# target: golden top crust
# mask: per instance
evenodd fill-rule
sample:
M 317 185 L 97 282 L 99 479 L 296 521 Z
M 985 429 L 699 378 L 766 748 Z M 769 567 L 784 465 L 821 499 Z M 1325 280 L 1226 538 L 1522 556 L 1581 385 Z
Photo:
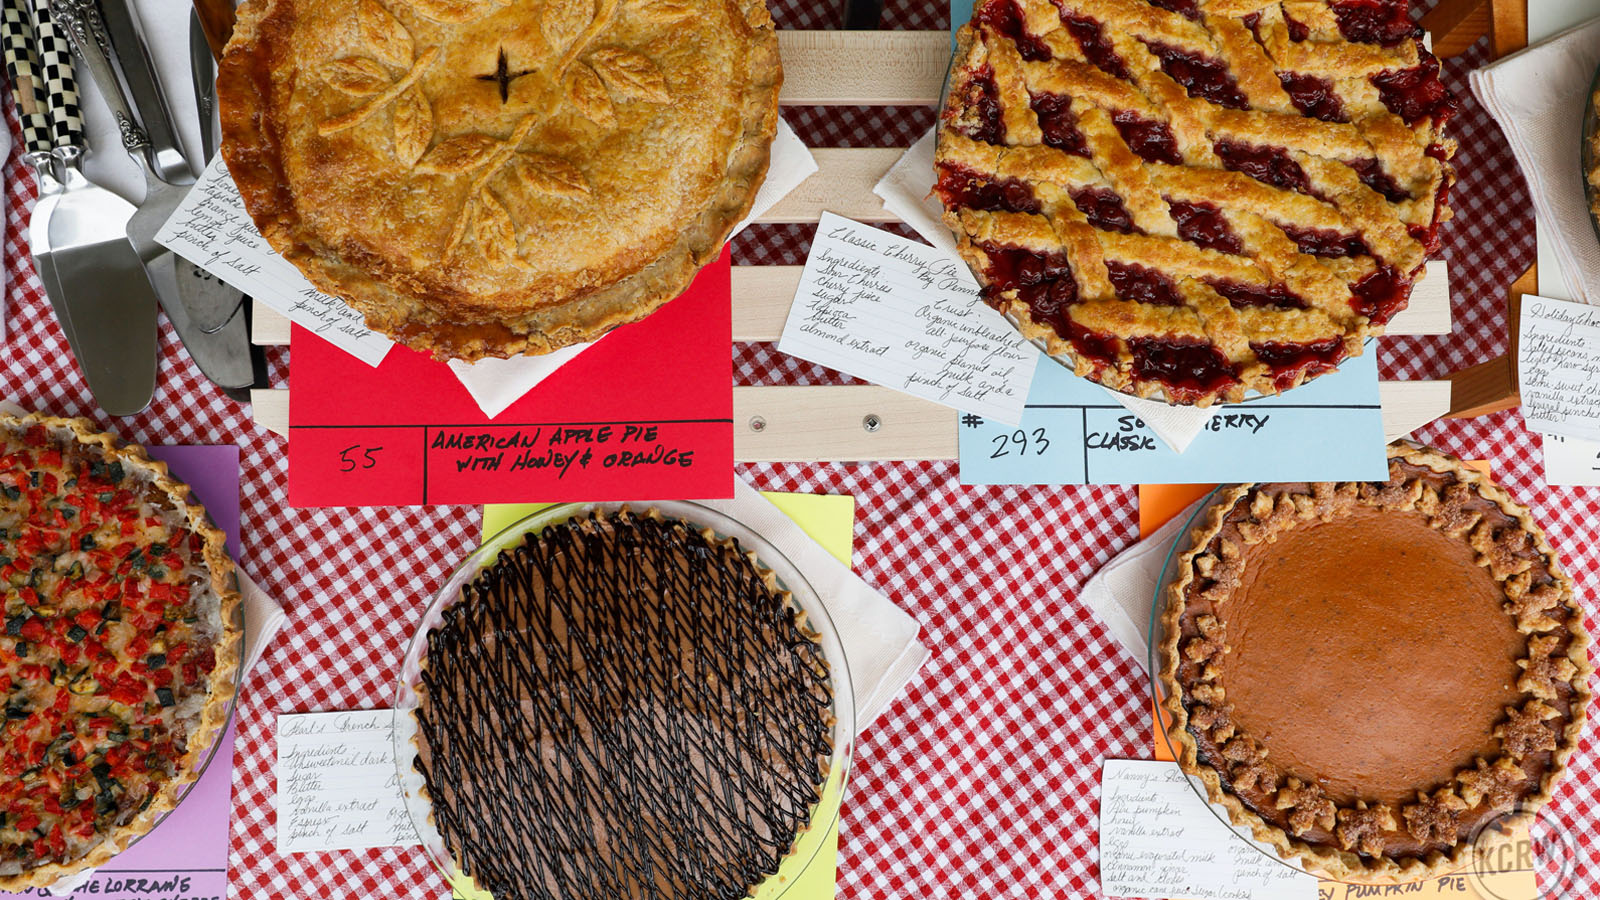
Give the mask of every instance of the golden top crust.
M 1344 22 L 1332 4 L 1151 4 L 1102 0 L 983 0 L 959 36 L 934 164 L 947 221 L 990 302 L 1030 340 L 1079 374 L 1127 394 L 1201 406 L 1280 392 L 1336 368 L 1401 309 L 1438 243 L 1438 225 L 1447 218 L 1453 144 L 1442 132 L 1456 105 L 1438 78 L 1438 65 L 1401 18 L 1374 36 Z M 1032 269 L 1020 267 L 1015 249 L 1040 258 Z M 992 227 L 1002 217 L 1031 220 Z
M 1297 859 L 1311 872 L 1341 881 L 1380 884 L 1412 881 L 1456 871 L 1470 863 L 1476 850 L 1470 826 L 1505 816 L 1507 825 L 1529 818 L 1548 801 L 1582 732 L 1590 699 L 1588 641 L 1572 586 L 1540 529 L 1504 489 L 1457 459 L 1428 448 L 1399 444 L 1389 447 L 1391 478 L 1387 483 L 1323 483 L 1299 485 L 1238 485 L 1222 490 L 1203 512 L 1163 599 L 1159 676 L 1180 766 L 1205 782 L 1211 800 L 1226 807 L 1234 824 L 1245 825 L 1287 859 Z M 1496 752 L 1479 756 L 1440 785 L 1419 785 L 1411 803 L 1335 803 L 1320 786 L 1289 774 L 1253 736 L 1240 730 L 1222 677 L 1230 647 L 1223 609 L 1241 585 L 1249 546 L 1289 540 L 1294 529 L 1355 514 L 1358 510 L 1419 513 L 1430 527 L 1463 544 L 1504 594 L 1504 609 L 1526 645 L 1515 690 L 1521 695 L 1491 732 Z M 1390 853 L 1388 848 L 1402 845 L 1427 852 Z M 1266 805 L 1243 798 L 1246 793 L 1269 797 Z
M 88 846 L 79 857 L 62 862 L 46 862 L 0 878 L 0 890 L 16 892 L 28 888 L 47 887 L 78 872 L 104 864 L 150 830 L 175 806 L 185 787 L 195 781 L 213 745 L 224 730 L 236 689 L 243 642 L 242 603 L 235 567 L 225 548 L 225 536 L 210 520 L 203 506 L 193 499 L 187 485 L 169 475 L 166 463 L 148 458 L 143 448 L 101 431 L 90 420 L 33 414 L 20 417 L 0 413 L 0 435 L 28 435 L 32 429 L 44 428 L 51 444 L 74 442 L 105 463 L 121 464 L 129 478 L 146 482 L 152 496 L 160 497 L 175 526 L 192 534 L 199 544 L 198 564 L 209 589 L 193 597 L 191 610 L 200 623 L 187 633 L 197 641 L 216 616 L 212 669 L 204 679 L 205 693 L 197 707 L 180 692 L 175 698 L 187 739 L 182 757 L 172 761 L 173 774 L 161 782 L 146 806 L 109 831 L 99 830 L 92 837 L 69 839 L 69 847 Z M 153 661 L 124 659 L 121 666 Z M 100 714 L 109 716 L 118 708 L 113 706 Z
M 471 359 L 545 353 L 641 318 L 683 290 L 699 267 L 717 255 L 765 176 L 781 78 L 775 31 L 763 0 L 246 0 L 218 74 L 224 153 L 251 216 L 267 240 L 322 290 L 341 297 L 364 314 L 370 327 L 437 356 Z

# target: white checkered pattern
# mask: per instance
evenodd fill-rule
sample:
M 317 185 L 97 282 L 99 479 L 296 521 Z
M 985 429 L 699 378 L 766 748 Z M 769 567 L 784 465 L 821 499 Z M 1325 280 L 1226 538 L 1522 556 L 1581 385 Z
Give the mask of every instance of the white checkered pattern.
M 65 32 L 59 24 L 51 18 L 48 0 L 31 0 L 35 35 L 38 42 L 38 60 L 46 94 L 54 146 L 81 146 L 83 142 L 83 123 L 71 47 Z
M 1141 662 L 1124 653 L 1075 598 L 1085 578 L 1137 535 L 1133 492 L 1122 488 L 961 488 L 951 463 L 745 464 L 739 474 L 763 489 L 850 493 L 858 497 L 856 571 L 922 621 L 932 660 L 857 745 L 857 773 L 844 809 L 840 893 L 843 898 L 1085 898 L 1097 896 L 1096 785 L 1103 756 L 1148 756 L 1147 686 Z M 93 407 L 30 266 L 23 230 L 35 188 L 14 154 L 2 168 L 11 212 L 3 234 L 11 332 L 0 348 L 3 392 L 30 407 L 96 418 L 133 440 L 167 443 L 237 442 L 242 447 L 245 569 L 286 605 L 290 622 L 243 685 L 232 833 L 231 896 L 256 900 L 308 897 L 442 898 L 446 888 L 418 851 L 389 849 L 281 857 L 274 850 L 273 716 L 278 712 L 382 706 L 390 701 L 395 669 L 417 613 L 446 570 L 475 544 L 479 516 L 468 508 L 296 511 L 285 508 L 285 446 L 202 378 L 164 327 L 161 382 L 150 413 L 110 422 Z M 1532 260 L 1531 216 L 1522 184 L 1493 125 L 1469 102 L 1455 129 L 1462 140 L 1456 221 L 1445 228 L 1456 285 L 1458 327 L 1452 337 L 1387 340 L 1387 375 L 1437 374 L 1485 358 L 1503 346 L 1502 288 Z M 1588 602 L 1600 596 L 1600 491 L 1543 487 L 1537 442 L 1510 413 L 1429 427 L 1419 437 L 1458 455 L 1493 459 L 1498 479 L 1536 510 Z M 1591 729 L 1551 810 L 1581 847 L 1572 898 L 1600 896 L 1600 864 L 1590 858 L 1600 832 L 1600 779 Z M 735 374 L 740 383 L 836 383 L 840 376 L 779 354 L 767 343 L 735 346 Z M 737 247 L 744 262 L 803 260 L 804 229 L 768 229 Z M 884 23 L 923 28 L 944 26 L 941 0 L 897 0 L 885 8 Z M 784 0 L 780 25 L 804 26 L 813 7 L 802 0 Z M 269 356 L 274 384 L 285 382 L 287 352 Z M 1447 67 L 1458 85 L 1464 63 Z M 852 128 L 876 128 L 864 114 Z M 910 139 L 897 130 L 883 145 Z

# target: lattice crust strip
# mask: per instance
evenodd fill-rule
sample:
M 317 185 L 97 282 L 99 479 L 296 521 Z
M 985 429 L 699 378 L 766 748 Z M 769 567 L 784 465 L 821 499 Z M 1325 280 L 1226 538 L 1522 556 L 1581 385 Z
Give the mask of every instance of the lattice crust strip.
M 1401 0 L 1386 6 L 1352 2 L 1250 2 L 1235 0 L 985 0 L 960 34 L 949 98 L 941 115 L 938 188 L 963 255 L 981 277 L 987 298 L 1031 338 L 1084 375 L 1121 391 L 1199 405 L 1285 390 L 1337 367 L 1404 306 L 1437 242 L 1453 172 L 1447 162 L 1455 147 L 1441 130 L 1457 109 Z

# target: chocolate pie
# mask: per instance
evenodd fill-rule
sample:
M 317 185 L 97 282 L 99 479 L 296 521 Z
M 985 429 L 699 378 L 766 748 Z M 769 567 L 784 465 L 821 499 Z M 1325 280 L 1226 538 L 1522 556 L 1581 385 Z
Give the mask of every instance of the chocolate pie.
M 1395 883 L 1446 873 L 1472 862 L 1476 830 L 1529 816 L 1549 799 L 1578 741 L 1590 695 L 1588 641 L 1570 581 L 1527 511 L 1482 474 L 1434 450 L 1391 446 L 1388 482 L 1239 485 L 1222 490 L 1204 511 L 1165 600 L 1160 675 L 1180 766 L 1203 780 L 1211 798 L 1284 856 L 1327 878 L 1364 883 Z
M 959 35 L 948 98 L 940 115 L 936 191 L 984 297 L 1045 351 L 1083 376 L 1123 393 L 1200 406 L 1279 392 L 1334 369 L 1405 306 L 1425 263 L 1439 248 L 1455 144 L 1442 133 L 1457 107 L 1402 0 L 1202 4 L 1193 0 L 981 0 Z
M 436 356 L 469 359 L 546 353 L 642 318 L 683 291 L 701 265 L 717 257 L 733 226 L 745 217 L 767 168 L 782 76 L 774 27 L 763 0 L 246 0 L 218 74 L 224 156 L 250 215 L 266 239 L 319 289 L 347 300 L 373 329 Z
M 484 570 L 428 634 L 416 715 L 418 760 L 437 829 L 459 868 L 496 897 L 553 900 L 743 897 L 775 871 L 808 826 L 829 770 L 834 722 L 829 666 L 815 632 L 772 574 L 736 543 L 651 510 L 639 515 L 625 509 L 549 526 Z

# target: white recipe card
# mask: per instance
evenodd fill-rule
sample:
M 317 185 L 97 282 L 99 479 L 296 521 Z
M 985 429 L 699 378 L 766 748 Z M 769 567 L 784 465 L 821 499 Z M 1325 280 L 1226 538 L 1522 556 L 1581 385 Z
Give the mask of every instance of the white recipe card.
M 277 757 L 277 850 L 282 854 L 358 848 L 416 845 L 419 841 L 402 796 L 394 758 L 392 738 L 393 710 L 376 710 L 278 715 Z
M 928 246 L 824 211 L 778 347 L 783 352 L 965 412 L 1013 424 L 1019 423 L 1039 354 L 1000 314 L 979 300 L 979 288 L 964 262 Z
M 1105 759 L 1102 770 L 1100 817 L 1100 867 L 1102 892 L 1108 896 L 1197 900 L 1318 900 L 1318 880 L 1278 861 L 1271 851 L 1244 839 L 1217 817 L 1199 796 L 1175 762 Z
M 1522 299 L 1517 360 L 1522 402 L 1522 413 L 1530 430 L 1593 441 L 1600 440 L 1600 307 L 1531 295 Z
M 156 241 L 186 259 L 370 365 L 378 366 L 392 345 L 391 340 L 366 328 L 361 315 L 341 300 L 319 291 L 290 263 L 275 252 L 253 224 L 221 155 L 217 155 L 157 235 Z

